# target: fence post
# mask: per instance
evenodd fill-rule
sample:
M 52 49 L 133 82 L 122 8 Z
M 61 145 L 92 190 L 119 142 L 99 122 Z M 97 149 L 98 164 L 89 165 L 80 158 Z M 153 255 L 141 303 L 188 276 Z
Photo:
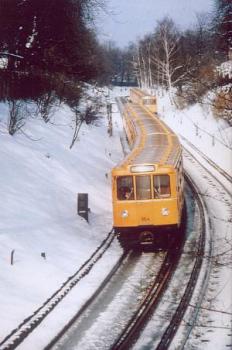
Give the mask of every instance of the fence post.
M 212 145 L 215 146 L 215 138 L 213 134 L 212 137 Z
M 14 254 L 15 250 L 12 250 L 11 253 L 11 265 L 15 264 L 14 263 Z
M 107 109 L 108 125 L 108 132 L 111 137 L 113 133 L 112 115 L 112 105 L 111 103 L 107 103 Z

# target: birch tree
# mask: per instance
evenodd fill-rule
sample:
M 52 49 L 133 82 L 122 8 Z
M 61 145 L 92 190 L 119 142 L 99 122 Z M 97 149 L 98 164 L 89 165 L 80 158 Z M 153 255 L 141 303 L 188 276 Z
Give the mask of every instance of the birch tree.
M 173 21 L 166 17 L 163 21 L 159 22 L 155 32 L 152 45 L 153 47 L 153 55 L 151 59 L 154 65 L 158 81 L 162 83 L 170 92 L 175 85 L 185 77 L 186 72 L 183 68 L 183 64 L 178 64 L 177 56 L 178 50 L 178 46 L 180 39 L 180 35 L 175 26 Z
M 218 50 L 227 55 L 229 51 L 232 47 L 232 4 L 231 0 L 215 0 L 215 4 L 216 10 L 215 8 L 214 23 L 214 28 L 216 36 L 216 42 Z
M 151 43 L 150 36 L 146 36 L 146 38 L 138 43 L 136 53 L 134 56 L 133 61 L 134 59 L 134 65 L 138 82 L 139 86 L 146 89 L 147 88 L 152 88 L 152 82 L 151 61 Z

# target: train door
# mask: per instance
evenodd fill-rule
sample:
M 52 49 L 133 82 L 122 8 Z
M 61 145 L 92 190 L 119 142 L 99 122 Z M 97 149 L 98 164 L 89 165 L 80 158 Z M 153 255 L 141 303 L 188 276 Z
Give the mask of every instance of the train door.
M 140 226 L 152 225 L 153 223 L 153 208 L 154 210 L 152 203 L 152 189 L 151 176 L 149 175 L 136 175 L 135 178 L 136 197 L 137 225 Z
M 180 224 L 182 208 L 183 206 L 183 177 L 182 168 L 182 164 L 181 160 L 180 160 L 176 168 L 176 176 L 175 174 L 176 180 L 176 189 L 177 199 L 178 217 L 178 223 Z

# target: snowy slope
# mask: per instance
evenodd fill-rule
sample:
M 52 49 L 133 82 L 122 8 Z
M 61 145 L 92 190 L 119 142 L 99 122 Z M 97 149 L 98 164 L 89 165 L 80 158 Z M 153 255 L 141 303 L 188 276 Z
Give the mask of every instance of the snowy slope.
M 47 124 L 39 119 L 28 121 L 25 131 L 34 141 L 20 133 L 13 136 L 8 135 L 6 131 L 7 115 L 7 108 L 5 104 L 0 104 L 0 162 L 1 166 L 0 179 L 0 264 L 0 308 L 1 312 L 0 331 L 0 341 L 25 318 L 29 315 L 55 291 L 65 281 L 68 276 L 75 272 L 90 255 L 110 230 L 112 225 L 110 170 L 123 156 L 120 140 L 122 129 L 120 117 L 114 106 L 113 121 L 113 136 L 109 137 L 107 130 L 107 120 L 104 110 L 97 125 L 83 125 L 77 142 L 73 148 L 69 149 L 73 133 L 71 112 L 67 106 L 61 106 L 54 116 L 52 122 Z M 229 174 L 231 169 L 231 130 L 223 123 L 214 120 L 210 114 L 197 106 L 181 112 L 175 110 L 166 97 L 158 96 L 159 114 L 176 132 L 188 139 Z M 111 250 L 112 255 L 105 258 L 104 263 L 95 275 L 85 283 L 78 298 L 80 304 L 91 294 L 121 253 L 121 249 L 116 243 Z M 89 192 L 90 222 L 88 224 L 76 214 L 78 192 Z M 41 337 L 34 334 L 33 348 L 30 343 L 22 345 L 22 349 L 42 349 Z M 68 311 L 74 301 L 70 300 L 65 315 L 61 309 L 57 324 L 64 318 L 69 319 Z M 45 344 L 57 331 L 50 335 L 48 329 L 41 328 Z M 127 94 L 126 89 L 115 89 L 110 98 L 118 94 Z M 14 265 L 10 264 L 11 251 L 14 250 Z M 40 256 L 44 251 L 46 259 Z
M 0 107 L 1 123 L 0 148 L 1 169 L 0 176 L 0 266 L 0 306 L 1 314 L 0 339 L 4 338 L 11 330 L 50 296 L 65 280 L 68 276 L 76 271 L 89 256 L 112 228 L 110 170 L 122 157 L 120 142 L 117 134 L 110 138 L 107 133 L 107 121 L 104 115 L 97 121 L 98 126 L 90 125 L 83 125 L 79 135 L 79 139 L 73 148 L 69 149 L 73 132 L 71 120 L 72 114 L 68 107 L 62 105 L 53 118 L 51 123 L 46 124 L 41 120 L 32 120 L 27 122 L 25 132 L 32 138 L 39 141 L 33 141 L 20 132 L 12 137 L 4 131 L 7 121 L 7 106 L 1 103 Z M 77 195 L 81 191 L 89 194 L 90 224 L 77 215 Z M 12 250 L 14 250 L 14 263 L 11 267 L 10 260 Z M 46 259 L 41 257 L 41 253 L 46 253 Z
M 222 169 L 232 176 L 232 127 L 229 127 L 226 121 L 214 118 L 211 109 L 206 105 L 202 106 L 198 104 L 189 107 L 182 110 L 177 110 L 175 105 L 170 103 L 168 94 L 164 95 L 160 94 L 158 97 L 158 109 L 161 119 L 171 127 L 180 137 L 182 136 L 189 141 Z

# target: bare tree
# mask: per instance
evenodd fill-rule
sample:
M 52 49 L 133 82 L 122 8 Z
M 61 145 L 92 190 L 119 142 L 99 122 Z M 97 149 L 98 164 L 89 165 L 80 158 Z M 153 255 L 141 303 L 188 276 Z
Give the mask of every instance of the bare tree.
M 136 75 L 138 83 L 141 88 L 147 88 L 149 84 L 149 73 L 147 63 L 146 51 L 145 53 L 143 42 L 140 42 L 137 47 L 137 51 L 133 58 L 133 63 L 135 70 Z
M 38 110 L 39 115 L 42 117 L 46 124 L 49 120 L 50 120 L 55 111 L 55 107 L 58 102 L 57 98 L 54 92 L 52 91 L 47 91 L 49 92 L 45 93 L 40 97 L 36 99 L 36 103 Z
M 9 116 L 8 129 L 10 135 L 13 135 L 22 128 L 25 124 L 25 114 L 23 113 L 23 109 L 24 103 L 22 100 L 8 99 L 9 112 Z
M 138 43 L 138 53 L 135 60 L 137 71 L 138 80 L 143 88 L 153 89 L 155 84 L 167 88 L 171 94 L 172 88 L 182 82 L 186 76 L 187 73 L 185 64 L 179 58 L 179 44 L 181 36 L 172 20 L 167 17 L 159 22 L 153 34 L 149 34 L 142 40 Z
M 179 40 L 180 40 L 180 35 L 175 26 L 174 22 L 170 18 L 165 18 L 163 21 L 159 22 L 154 35 L 153 42 L 153 52 L 152 61 L 154 64 L 155 69 L 155 73 L 157 76 L 157 80 L 162 83 L 171 92 L 172 87 L 184 78 L 186 74 L 182 64 L 178 64 L 177 56 Z
M 70 146 L 70 150 L 73 147 L 78 137 L 79 132 L 84 121 L 86 124 L 90 124 L 97 120 L 99 117 L 97 114 L 101 105 L 100 100 L 94 100 L 94 99 L 88 103 L 84 111 L 80 111 L 79 106 L 74 104 L 71 108 L 74 114 L 74 131 L 72 139 Z
M 137 47 L 137 51 L 133 56 L 133 64 L 135 72 L 139 87 L 142 87 L 142 72 L 140 58 L 139 46 Z
M 78 106 L 74 106 L 70 109 L 73 111 L 74 115 L 74 131 L 72 140 L 69 148 L 72 149 L 76 141 L 81 127 L 83 122 L 84 122 L 84 116 L 79 110 Z

